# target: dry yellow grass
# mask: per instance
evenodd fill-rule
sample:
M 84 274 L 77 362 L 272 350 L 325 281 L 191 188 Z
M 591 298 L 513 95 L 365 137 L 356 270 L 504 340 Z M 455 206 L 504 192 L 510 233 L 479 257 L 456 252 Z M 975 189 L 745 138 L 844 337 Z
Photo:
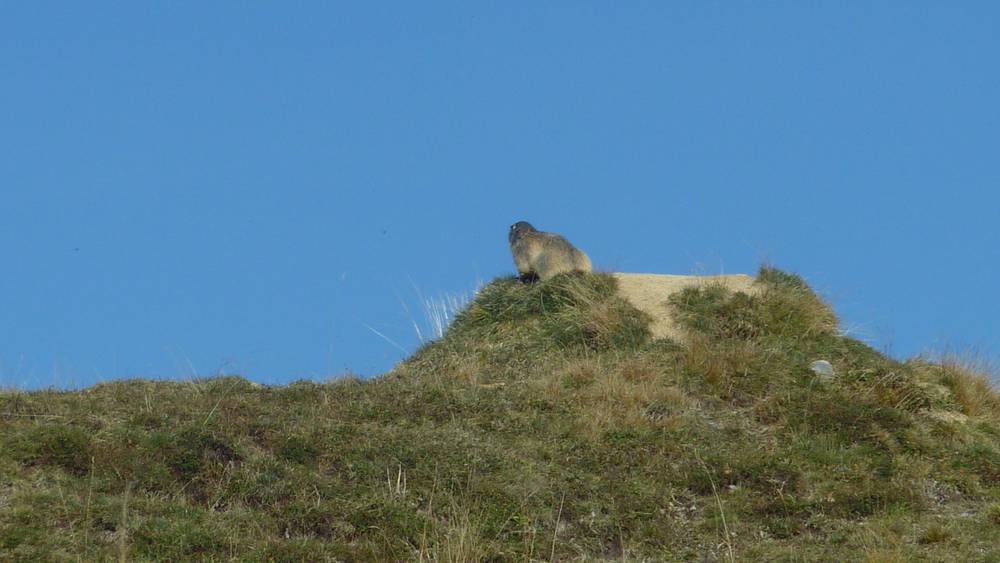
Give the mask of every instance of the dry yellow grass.
M 973 361 L 964 361 L 955 357 L 945 358 L 941 365 L 942 371 L 942 382 L 951 389 L 956 401 L 967 416 L 979 417 L 1000 418 L 1000 398 L 982 367 Z

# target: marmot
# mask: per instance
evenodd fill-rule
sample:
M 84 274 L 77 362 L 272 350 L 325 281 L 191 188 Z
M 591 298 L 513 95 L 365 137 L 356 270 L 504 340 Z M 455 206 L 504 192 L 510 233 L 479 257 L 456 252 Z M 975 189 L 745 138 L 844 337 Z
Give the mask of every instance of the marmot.
M 547 280 L 561 273 L 572 272 L 590 272 L 592 268 L 588 256 L 568 242 L 565 238 L 557 234 L 538 231 L 528 222 L 520 221 L 511 225 L 508 237 L 513 258 L 521 280 L 527 284 L 538 279 Z

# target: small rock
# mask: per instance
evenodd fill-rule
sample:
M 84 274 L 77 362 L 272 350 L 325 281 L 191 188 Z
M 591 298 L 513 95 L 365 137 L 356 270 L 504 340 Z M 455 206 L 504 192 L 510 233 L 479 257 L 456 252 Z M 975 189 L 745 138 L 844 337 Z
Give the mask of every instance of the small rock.
M 834 370 L 832 365 L 827 360 L 816 360 L 810 364 L 810 368 L 813 372 L 822 377 L 830 377 L 834 376 Z

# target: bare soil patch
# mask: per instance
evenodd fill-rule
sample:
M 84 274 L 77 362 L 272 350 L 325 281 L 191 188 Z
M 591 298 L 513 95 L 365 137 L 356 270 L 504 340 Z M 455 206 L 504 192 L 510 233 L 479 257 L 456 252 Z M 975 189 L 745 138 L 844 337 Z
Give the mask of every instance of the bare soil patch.
M 721 285 L 732 291 L 740 291 L 752 294 L 759 290 L 754 277 L 744 274 L 704 276 L 631 273 L 612 273 L 619 283 L 619 292 L 636 307 L 654 318 L 650 328 L 655 338 L 669 338 L 682 343 L 685 339 L 685 331 L 675 323 L 671 315 L 668 299 L 673 294 L 687 287 L 704 287 L 712 285 Z

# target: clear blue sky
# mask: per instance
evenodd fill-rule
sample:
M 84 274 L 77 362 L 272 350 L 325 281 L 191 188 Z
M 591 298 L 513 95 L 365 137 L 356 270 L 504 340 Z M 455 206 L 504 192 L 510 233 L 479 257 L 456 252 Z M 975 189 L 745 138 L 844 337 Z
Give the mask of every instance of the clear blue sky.
M 851 332 L 902 358 L 934 349 L 974 347 L 992 357 L 1000 347 L 1000 57 L 1000 8 L 993 2 L 655 2 L 389 3 L 19 2 L 6 5 L 0 23 L 0 386 L 80 386 L 126 376 L 169 377 L 235 372 L 266 383 L 386 370 L 404 354 L 366 328 L 370 326 L 410 350 L 417 343 L 410 316 L 420 320 L 415 287 L 426 295 L 470 291 L 477 281 L 513 273 L 506 242 L 507 225 L 522 219 L 565 234 L 589 253 L 598 267 L 637 272 L 684 273 L 754 272 L 762 260 L 799 273 L 830 299 Z

